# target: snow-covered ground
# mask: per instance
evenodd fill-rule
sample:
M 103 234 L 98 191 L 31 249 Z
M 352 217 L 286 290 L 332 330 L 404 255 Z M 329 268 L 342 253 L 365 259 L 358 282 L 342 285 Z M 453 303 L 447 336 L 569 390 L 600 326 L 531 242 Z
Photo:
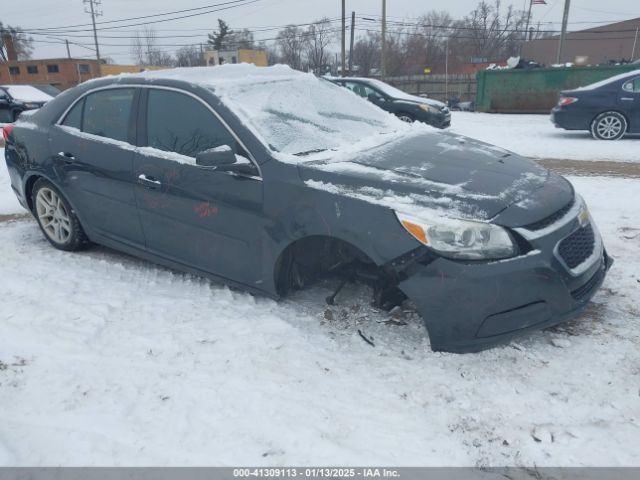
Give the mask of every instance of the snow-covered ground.
M 601 161 L 640 162 L 640 136 L 628 136 L 618 141 L 610 142 L 593 140 L 588 132 L 575 132 L 556 129 L 547 115 L 508 115 L 462 112 L 453 112 L 452 125 L 450 131 L 484 141 L 507 149 L 522 155 L 535 158 Z
M 581 177 L 572 179 L 589 204 L 616 264 L 590 309 L 579 319 L 552 330 L 531 334 L 509 345 L 474 355 L 433 354 L 421 320 L 408 312 L 395 319 L 368 306 L 368 291 L 354 287 L 338 297 L 339 306 L 327 308 L 324 302 L 331 285 L 323 285 L 278 302 L 235 291 L 203 279 L 176 272 L 99 247 L 75 255 L 53 250 L 30 218 L 0 223 L 0 465 L 334 465 L 638 465 L 640 461 L 640 226 L 637 209 L 638 180 Z M 2 167 L 0 207 L 6 212 L 21 210 L 7 201 L 6 169 Z M 365 343 L 357 331 L 373 341 L 375 347 Z

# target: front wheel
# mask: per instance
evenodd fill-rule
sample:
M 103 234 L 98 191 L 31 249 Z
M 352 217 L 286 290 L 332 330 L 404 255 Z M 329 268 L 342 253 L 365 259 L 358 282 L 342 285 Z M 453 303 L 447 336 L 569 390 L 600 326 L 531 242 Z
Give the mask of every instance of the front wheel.
M 413 123 L 415 122 L 415 118 L 411 115 L 406 113 L 400 113 L 396 116 L 402 121 L 408 123 Z
M 52 183 L 41 178 L 35 184 L 33 190 L 33 210 L 40 227 L 46 238 L 55 248 L 66 251 L 75 251 L 84 247 L 89 243 L 77 217 L 68 202 Z
M 623 137 L 627 130 L 628 126 L 626 118 L 620 113 L 611 111 L 600 114 L 593 121 L 591 127 L 591 133 L 594 138 L 600 140 L 617 140 Z

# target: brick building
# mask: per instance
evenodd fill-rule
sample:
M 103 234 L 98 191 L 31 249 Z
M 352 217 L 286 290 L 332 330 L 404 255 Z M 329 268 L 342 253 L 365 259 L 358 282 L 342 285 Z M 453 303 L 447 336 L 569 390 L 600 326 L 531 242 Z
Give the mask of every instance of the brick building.
M 569 62 L 588 65 L 604 64 L 626 60 L 634 60 L 640 58 L 640 38 L 638 37 L 640 29 L 640 17 L 634 19 L 585 30 L 568 33 L 566 39 L 563 57 L 561 63 Z M 542 64 L 550 65 L 556 62 L 559 43 L 559 35 L 526 42 L 521 55 L 528 60 L 533 60 Z
M 64 58 L 19 61 L 13 44 L 13 40 L 10 34 L 4 34 L 2 40 L 7 52 L 8 62 L 0 62 L 0 85 L 43 84 L 52 85 L 62 90 L 75 86 L 87 80 L 98 77 L 98 65 L 97 60 L 88 59 Z M 122 73 L 135 73 L 145 70 L 155 70 L 167 67 L 103 64 L 101 70 L 102 75 L 116 75 Z
M 58 59 L 32 60 L 20 61 L 14 60 L 4 63 L 0 63 L 0 84 L 50 84 L 62 90 L 75 86 L 84 81 L 97 77 L 97 60 L 66 58 Z

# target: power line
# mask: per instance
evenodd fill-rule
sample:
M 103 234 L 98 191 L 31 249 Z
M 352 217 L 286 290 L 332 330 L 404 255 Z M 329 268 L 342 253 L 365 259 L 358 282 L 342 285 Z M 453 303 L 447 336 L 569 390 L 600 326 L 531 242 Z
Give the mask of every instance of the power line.
M 313 25 L 319 22 L 311 22 L 307 23 L 281 25 L 279 26 L 244 28 L 241 31 L 247 30 L 251 33 L 259 33 L 280 30 L 290 26 L 300 27 Z M 88 33 L 79 35 L 75 34 L 61 33 L 47 33 L 33 32 L 21 30 L 22 33 L 39 36 L 46 36 L 57 35 L 72 38 L 92 38 L 92 34 Z M 211 29 L 202 29 L 204 33 L 197 34 L 177 35 L 173 34 L 169 35 L 158 35 L 156 31 L 155 38 L 200 38 L 211 32 Z M 139 31 L 134 31 L 135 35 L 117 35 L 101 34 L 101 38 L 106 39 L 137 39 Z M 338 18 L 333 19 L 328 19 L 328 23 L 334 23 L 341 20 Z M 188 31 L 192 31 L 195 29 L 191 29 Z
M 167 12 L 156 14 L 133 17 L 127 17 L 119 19 L 100 22 L 95 23 L 98 25 L 102 25 L 123 22 L 170 15 L 195 11 L 233 4 L 239 4 L 247 0 L 231 0 L 223 3 L 211 4 L 204 6 Z M 91 27 L 92 23 L 86 24 L 79 24 L 67 26 L 24 29 L 29 31 L 60 30 L 87 26 Z

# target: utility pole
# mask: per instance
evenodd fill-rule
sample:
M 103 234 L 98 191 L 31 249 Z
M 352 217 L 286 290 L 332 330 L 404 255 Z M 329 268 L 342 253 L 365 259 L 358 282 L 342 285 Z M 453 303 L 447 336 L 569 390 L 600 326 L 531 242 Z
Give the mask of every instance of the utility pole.
M 68 59 L 71 59 L 70 47 L 68 39 L 65 39 L 66 47 L 66 48 Z
M 349 75 L 353 75 L 353 54 L 355 35 L 355 21 L 356 15 L 355 11 L 352 12 L 351 27 L 351 31 L 349 57 Z
M 346 0 L 342 0 L 342 28 L 341 51 L 341 75 L 342 77 L 346 76 Z
M 386 77 L 386 34 L 387 26 L 386 11 L 387 13 L 386 4 L 386 0 L 382 0 L 382 32 L 381 55 L 381 73 L 382 77 Z
M 567 31 L 571 0 L 565 0 L 562 28 L 559 44 L 556 63 L 559 64 L 562 62 L 565 42 Z
M 97 76 L 101 78 L 101 60 L 98 40 L 95 17 L 103 14 L 99 11 L 97 11 L 97 7 L 101 4 L 101 0 L 83 0 L 83 3 L 89 5 L 89 10 L 84 9 L 86 13 L 90 13 L 92 21 L 93 29 L 93 33 L 95 45 L 97 61 Z
M 527 37 L 529 34 L 529 29 L 532 11 L 533 0 L 529 0 L 529 6 L 525 31 L 524 39 L 523 43 L 527 42 Z
M 636 49 L 638 41 L 638 37 L 640 29 L 640 27 L 637 27 L 635 34 L 635 38 L 634 40 L 632 52 L 631 57 L 631 61 L 633 62 L 635 58 Z
M 445 103 L 448 102 L 449 98 L 448 99 L 449 93 L 449 81 L 448 77 L 449 71 L 449 38 L 447 35 L 446 39 L 445 48 Z

